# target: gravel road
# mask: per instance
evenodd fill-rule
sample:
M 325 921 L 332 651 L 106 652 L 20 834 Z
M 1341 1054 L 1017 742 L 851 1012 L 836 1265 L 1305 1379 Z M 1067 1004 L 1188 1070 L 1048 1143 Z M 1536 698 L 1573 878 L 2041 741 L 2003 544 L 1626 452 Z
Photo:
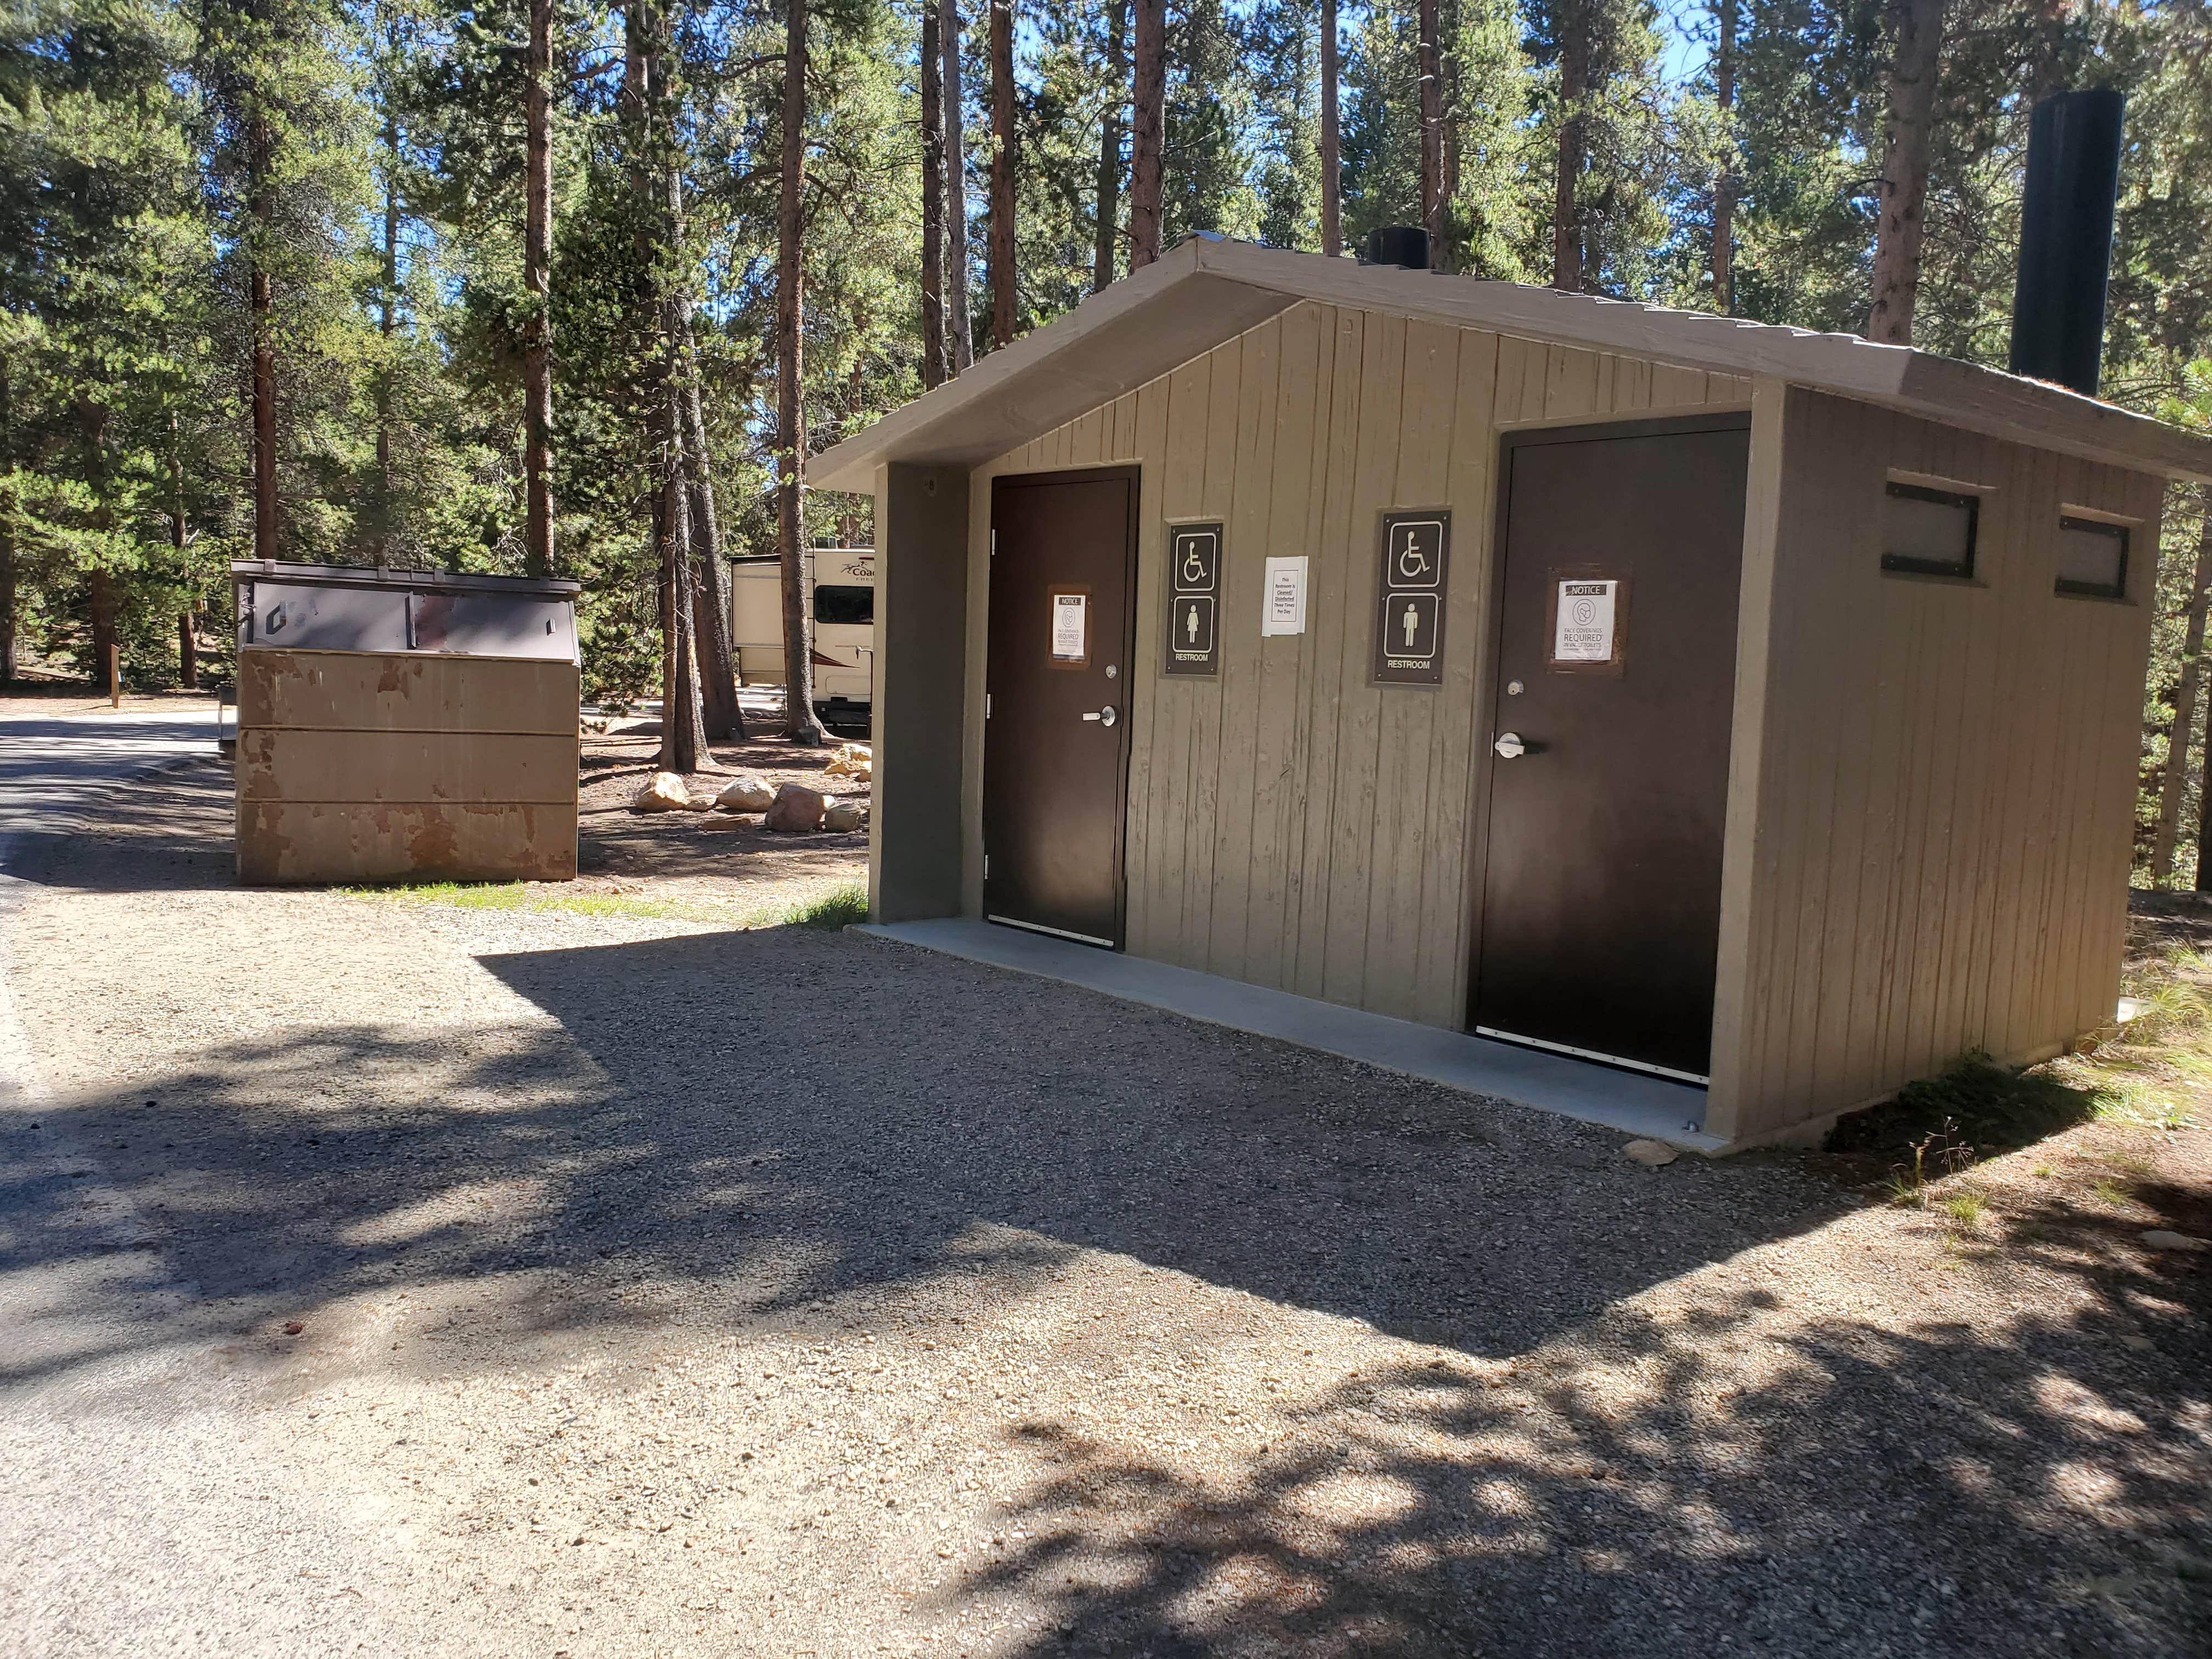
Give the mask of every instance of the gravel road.
M 2212 1375 L 2204 1257 L 2143 1250 L 2130 1210 L 2051 1212 L 1986 1245 L 1925 1214 L 1861 1207 L 1790 1159 L 1634 1165 L 1613 1135 L 1042 982 L 854 936 L 532 911 L 469 911 L 229 886 L 226 778 L 211 767 L 122 791 L 96 829 L 55 843 L 6 945 L 29 1086 L 0 1117 L 0 1655 L 2201 1655 L 2212 1647 Z M 2185 1131 L 2142 1152 L 2162 1180 L 2202 1184 L 2212 1136 Z M 2026 1155 L 1992 1175 L 2021 1217 L 2039 1215 Z

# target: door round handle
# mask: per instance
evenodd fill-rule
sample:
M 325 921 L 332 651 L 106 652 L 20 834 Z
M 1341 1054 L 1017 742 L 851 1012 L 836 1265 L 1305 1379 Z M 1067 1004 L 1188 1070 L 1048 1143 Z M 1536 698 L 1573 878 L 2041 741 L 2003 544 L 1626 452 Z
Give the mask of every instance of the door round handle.
M 1100 711 L 1099 719 L 1102 725 L 1111 728 L 1116 722 L 1119 716 L 1115 706 L 1108 705 Z
M 1493 743 L 1493 750 L 1501 758 L 1510 759 L 1521 757 L 1528 747 L 1516 732 L 1508 731 L 1499 735 Z

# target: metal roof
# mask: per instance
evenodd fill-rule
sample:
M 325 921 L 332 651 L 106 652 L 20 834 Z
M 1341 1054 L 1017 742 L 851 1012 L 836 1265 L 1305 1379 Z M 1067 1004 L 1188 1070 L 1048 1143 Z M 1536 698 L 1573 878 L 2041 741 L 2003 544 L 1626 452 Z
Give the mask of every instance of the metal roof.
M 1304 300 L 1381 311 L 1540 342 L 1622 354 L 1692 368 L 1785 380 L 1992 436 L 2138 471 L 2212 483 L 2212 440 L 2057 386 L 1945 357 L 1863 339 L 1494 281 L 1380 266 L 1202 236 L 1185 240 L 1166 255 L 809 461 L 812 487 L 865 493 L 873 489 L 873 468 L 888 461 L 976 465 L 1102 405 Z

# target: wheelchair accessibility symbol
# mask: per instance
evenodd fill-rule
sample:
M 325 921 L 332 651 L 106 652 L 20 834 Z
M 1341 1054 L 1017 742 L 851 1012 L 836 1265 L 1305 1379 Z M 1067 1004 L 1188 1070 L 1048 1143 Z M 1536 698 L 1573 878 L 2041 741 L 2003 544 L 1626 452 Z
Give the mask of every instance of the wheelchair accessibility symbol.
M 1412 520 L 1395 523 L 1391 527 L 1393 543 L 1390 586 L 1400 588 L 1436 588 L 1440 583 L 1443 525 L 1437 520 Z
M 1176 592 L 1210 592 L 1215 590 L 1218 560 L 1219 537 L 1218 530 L 1182 531 L 1175 535 L 1175 556 L 1172 587 Z

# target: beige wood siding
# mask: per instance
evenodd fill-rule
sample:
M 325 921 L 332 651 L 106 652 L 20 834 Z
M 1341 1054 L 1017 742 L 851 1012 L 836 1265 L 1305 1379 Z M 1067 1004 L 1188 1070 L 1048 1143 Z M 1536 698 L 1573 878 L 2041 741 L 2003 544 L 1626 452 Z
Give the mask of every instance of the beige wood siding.
M 246 882 L 276 883 L 379 880 L 406 878 L 568 879 L 576 873 L 579 672 L 574 663 L 455 655 L 253 649 L 240 653 L 236 800 L 239 873 Z
M 1970 434 L 1816 392 L 1760 385 L 1753 451 L 1773 464 L 1753 479 L 1710 1130 L 1735 1138 L 1856 1107 L 1979 1048 L 2004 1060 L 2039 1059 L 2111 1014 L 2118 984 L 2161 486 L 2157 478 Z M 1972 582 L 1882 573 L 1880 504 L 1891 471 L 1952 481 L 1982 491 L 1975 574 Z M 2063 507 L 2100 510 L 2134 520 L 2125 599 L 2091 600 L 2053 592 L 2058 520 Z
M 1493 468 L 1501 427 L 1750 404 L 1747 380 L 1366 311 L 1304 303 L 978 470 L 971 493 L 964 908 L 980 910 L 982 714 L 992 477 L 1133 462 L 1142 466 L 1136 662 L 1129 665 L 1133 759 L 1127 830 L 1127 947 L 1134 954 L 1450 1028 L 1463 1022 L 1480 718 L 1486 695 Z M 1396 507 L 1451 508 L 1454 539 L 1444 684 L 1434 689 L 1370 684 L 1377 515 Z M 1225 521 L 1220 673 L 1210 680 L 1160 674 L 1164 527 L 1192 519 Z M 1262 640 L 1257 628 L 1263 558 L 1304 554 L 1310 560 L 1306 634 Z

